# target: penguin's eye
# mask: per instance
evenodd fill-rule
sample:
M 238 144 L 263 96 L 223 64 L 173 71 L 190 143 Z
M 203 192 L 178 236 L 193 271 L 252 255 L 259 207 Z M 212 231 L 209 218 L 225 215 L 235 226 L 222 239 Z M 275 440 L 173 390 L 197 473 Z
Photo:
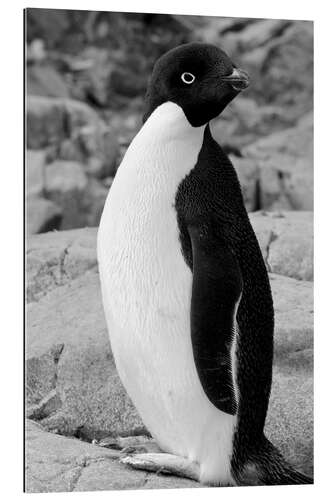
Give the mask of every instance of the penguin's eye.
M 195 79 L 195 77 L 192 73 L 186 72 L 185 72 L 181 75 L 181 79 L 184 83 L 189 85 L 193 83 Z

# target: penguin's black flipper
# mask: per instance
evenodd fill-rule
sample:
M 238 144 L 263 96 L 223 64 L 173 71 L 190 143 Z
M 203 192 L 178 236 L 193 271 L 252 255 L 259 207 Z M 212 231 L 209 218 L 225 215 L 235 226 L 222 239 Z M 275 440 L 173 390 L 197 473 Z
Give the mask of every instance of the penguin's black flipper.
M 203 224 L 188 227 L 192 247 L 193 269 L 193 276 L 191 306 L 191 336 L 194 359 L 200 381 L 205 392 L 210 401 L 219 409 L 224 412 L 232 415 L 236 414 L 236 401 L 231 368 L 232 364 L 231 351 L 233 340 L 236 333 L 235 328 L 236 307 L 241 295 L 242 287 L 242 281 L 241 272 L 237 260 L 226 244 L 217 233 L 217 229 L 212 225 Z

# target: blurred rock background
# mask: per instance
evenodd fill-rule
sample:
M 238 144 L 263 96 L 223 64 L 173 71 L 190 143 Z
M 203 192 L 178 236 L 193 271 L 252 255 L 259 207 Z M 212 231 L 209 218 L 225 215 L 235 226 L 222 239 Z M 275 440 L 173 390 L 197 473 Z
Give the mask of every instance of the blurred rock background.
M 233 18 L 59 10 L 53 9 L 28 9 L 26 17 L 26 92 L 26 166 L 27 232 L 31 234 L 58 229 L 67 229 L 98 225 L 105 198 L 126 148 L 140 127 L 145 89 L 155 60 L 166 51 L 179 44 L 196 40 L 214 43 L 224 49 L 237 64 L 248 71 L 252 80 L 252 86 L 236 99 L 213 124 L 213 135 L 229 154 L 238 172 L 248 210 L 313 210 L 313 26 L 311 22 Z

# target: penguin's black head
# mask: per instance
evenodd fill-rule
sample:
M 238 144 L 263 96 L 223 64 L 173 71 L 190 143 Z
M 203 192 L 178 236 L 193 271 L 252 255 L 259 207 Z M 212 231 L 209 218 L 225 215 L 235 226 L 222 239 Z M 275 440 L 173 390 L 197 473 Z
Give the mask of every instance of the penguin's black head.
M 182 108 L 190 124 L 195 127 L 204 125 L 220 114 L 232 99 L 249 84 L 249 76 L 243 71 L 236 68 L 225 52 L 213 45 L 195 42 L 181 45 L 171 50 L 158 59 L 154 67 L 146 96 L 146 109 L 144 117 L 144 122 L 158 106 L 169 101 L 174 102 Z

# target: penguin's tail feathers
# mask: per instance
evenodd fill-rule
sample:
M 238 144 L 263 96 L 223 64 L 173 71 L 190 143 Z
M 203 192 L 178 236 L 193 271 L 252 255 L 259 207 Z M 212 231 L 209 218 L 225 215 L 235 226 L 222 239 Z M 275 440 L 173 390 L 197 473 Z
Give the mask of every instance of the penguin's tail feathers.
M 263 447 L 259 456 L 257 459 L 257 467 L 259 480 L 262 484 L 269 485 L 285 485 L 308 484 L 313 484 L 313 479 L 298 471 L 289 464 L 275 446 L 266 438 L 265 438 Z
M 310 477 L 294 469 L 292 465 L 287 462 L 282 455 L 269 440 L 265 438 L 263 445 L 257 453 L 251 458 L 250 462 L 241 475 L 241 483 L 244 484 L 275 485 L 290 485 L 313 484 L 313 478 Z M 256 477 L 256 481 L 252 482 L 253 476 L 253 472 Z

